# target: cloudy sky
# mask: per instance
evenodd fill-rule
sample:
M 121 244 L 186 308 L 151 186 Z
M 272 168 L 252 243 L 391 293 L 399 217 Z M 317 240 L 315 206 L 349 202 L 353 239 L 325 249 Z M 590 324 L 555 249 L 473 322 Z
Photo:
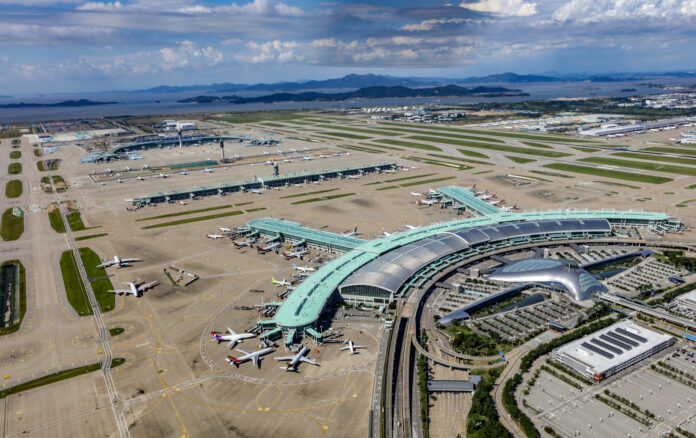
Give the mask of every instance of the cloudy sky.
M 462 77 L 512 71 L 520 73 L 594 73 L 696 69 L 696 0 L 467 0 L 450 2 L 438 0 L 366 0 L 362 2 L 293 0 L 145 0 L 90 1 L 78 0 L 0 0 L 0 94 L 66 91 L 70 92 L 144 88 L 162 84 L 181 85 L 221 82 L 249 83 L 336 77 L 349 73 L 375 73 L 396 75 Z

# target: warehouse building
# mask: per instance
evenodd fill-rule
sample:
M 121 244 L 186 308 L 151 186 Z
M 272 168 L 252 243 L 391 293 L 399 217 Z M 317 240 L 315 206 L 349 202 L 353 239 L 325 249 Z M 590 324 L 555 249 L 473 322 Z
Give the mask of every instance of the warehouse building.
M 596 381 L 600 381 L 625 369 L 653 355 L 674 343 L 674 337 L 645 328 L 629 320 L 624 320 L 582 338 L 561 346 L 553 351 L 552 359 L 572 369 L 581 375 Z

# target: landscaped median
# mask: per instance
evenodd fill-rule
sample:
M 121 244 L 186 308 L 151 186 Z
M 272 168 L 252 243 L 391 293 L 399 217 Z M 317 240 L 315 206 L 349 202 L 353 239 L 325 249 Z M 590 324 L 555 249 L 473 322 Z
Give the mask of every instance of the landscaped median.
M 544 164 L 542 167 L 558 170 L 591 175 L 596 176 L 630 181 L 657 184 L 661 184 L 673 181 L 672 178 L 663 177 L 651 175 L 620 171 L 612 169 L 585 166 L 572 164 L 560 163 Z
M 23 191 L 23 188 L 21 180 L 12 180 L 7 183 L 5 190 L 6 197 L 11 198 L 15 198 L 20 197 Z
M 81 316 L 93 315 L 85 286 L 79 274 L 73 252 L 69 250 L 62 253 L 60 261 L 60 266 L 68 301 L 75 310 Z M 115 296 L 107 290 L 114 289 L 104 269 L 95 267 L 101 262 L 97 254 L 88 248 L 80 248 L 79 251 L 85 271 L 88 277 L 93 280 L 91 283 L 92 290 L 102 312 L 107 312 L 114 309 L 115 304 Z
M 26 272 L 24 267 L 19 260 L 10 260 L 3 262 L 0 266 L 0 271 L 3 276 L 2 281 L 4 281 L 5 270 L 7 266 L 17 266 L 19 270 L 19 290 L 13 289 L 12 305 L 13 312 L 18 310 L 18 314 L 13 316 L 13 322 L 8 326 L 0 328 L 0 336 L 8 335 L 18 331 L 20 327 L 27 308 L 26 299 Z M 3 291 L 7 285 L 2 284 Z
M 556 158 L 569 156 L 573 154 L 550 150 L 540 149 L 533 149 L 507 145 L 502 144 L 484 143 L 460 140 L 442 138 L 427 136 L 410 136 L 405 138 L 425 142 L 445 144 L 464 147 L 470 147 L 480 149 L 484 149 L 502 152 L 517 153 L 527 155 Z
M 23 211 L 19 208 L 9 208 L 3 213 L 0 228 L 0 235 L 4 241 L 12 241 L 20 238 L 24 231 L 24 220 Z
M 265 210 L 262 206 L 261 208 L 254 208 L 246 210 L 238 210 L 210 215 L 190 218 L 183 219 L 155 224 L 142 227 L 142 229 L 153 229 L 184 224 L 221 218 L 239 215 L 246 213 L 250 213 L 258 211 Z
M 22 172 L 22 164 L 20 163 L 11 163 L 8 167 L 8 173 L 12 175 L 19 174 Z
M 11 152 L 10 153 L 10 159 L 20 159 L 21 157 L 21 152 L 19 151 L 13 151 Z

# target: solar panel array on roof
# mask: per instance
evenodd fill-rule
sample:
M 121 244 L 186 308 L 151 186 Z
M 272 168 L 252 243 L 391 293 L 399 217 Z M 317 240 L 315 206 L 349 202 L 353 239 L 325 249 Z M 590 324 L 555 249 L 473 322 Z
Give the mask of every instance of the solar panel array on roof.
M 619 334 L 624 335 L 637 341 L 642 343 L 647 342 L 647 339 L 639 335 L 626 330 L 622 328 L 617 328 L 615 331 Z
M 586 342 L 584 342 L 580 345 L 585 348 L 598 354 L 608 359 L 613 359 L 614 355 L 611 354 L 592 345 Z
M 609 358 L 614 358 L 610 352 L 620 356 L 624 351 L 628 351 L 635 347 L 639 346 L 638 342 L 643 343 L 648 341 L 646 338 L 630 332 L 622 328 L 618 327 L 615 329 L 607 332 L 599 336 L 600 339 L 594 338 L 590 338 L 588 341 L 595 345 L 584 343 L 582 345 L 603 356 Z M 629 335 L 635 340 L 628 339 L 623 335 Z

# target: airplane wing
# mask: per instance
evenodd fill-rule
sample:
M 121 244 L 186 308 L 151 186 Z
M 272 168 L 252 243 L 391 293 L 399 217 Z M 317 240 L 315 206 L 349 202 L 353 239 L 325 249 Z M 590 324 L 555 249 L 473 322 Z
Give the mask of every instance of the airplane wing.
M 130 288 L 129 290 L 110 290 L 107 292 L 116 293 L 131 293 L 131 292 Z
M 137 258 L 124 258 L 120 260 L 122 261 L 120 262 L 130 262 L 141 261 L 141 259 Z
M 251 359 L 254 365 L 258 367 L 256 368 L 260 368 L 259 363 L 260 357 L 257 355 L 255 355 L 251 357 Z
M 228 333 L 232 335 L 237 335 L 238 333 L 231 329 L 232 328 L 227 327 Z
M 106 262 L 105 262 L 96 266 L 97 267 L 109 267 L 116 263 L 112 261 L 108 261 Z
M 295 357 L 293 356 L 283 356 L 279 357 L 274 357 L 275 360 L 291 360 Z
M 156 285 L 160 283 L 158 281 L 154 281 L 150 283 L 148 283 L 139 287 L 139 291 L 143 291 L 155 286 Z
M 366 348 L 366 347 L 358 345 L 354 345 L 353 349 L 354 348 L 355 349 L 362 348 Z
M 313 365 L 320 366 L 317 362 L 313 361 L 310 359 L 304 356 L 299 359 L 303 362 L 305 362 Z
M 250 352 L 242 350 L 243 349 L 236 349 L 237 351 L 246 355 L 251 354 Z
M 349 346 L 345 346 L 347 347 L 340 348 L 340 351 L 347 350 L 351 348 Z

